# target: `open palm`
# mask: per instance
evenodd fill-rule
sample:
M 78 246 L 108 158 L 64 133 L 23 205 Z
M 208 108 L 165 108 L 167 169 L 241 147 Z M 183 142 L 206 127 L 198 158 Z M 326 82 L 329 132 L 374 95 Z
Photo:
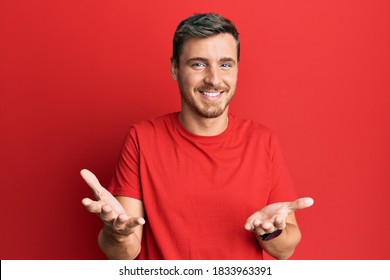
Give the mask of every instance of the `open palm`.
M 86 198 L 81 201 L 85 207 L 89 212 L 98 214 L 110 232 L 121 235 L 128 235 L 134 232 L 136 227 L 145 223 L 144 219 L 141 217 L 133 217 L 128 215 L 118 200 L 108 191 L 101 185 L 95 175 L 91 172 L 89 170 L 83 169 L 80 173 L 93 192 L 96 199 L 96 201 Z
M 247 220 L 245 225 L 245 229 L 250 230 L 256 230 L 259 234 L 263 234 L 267 232 L 271 232 L 277 229 L 284 229 L 286 226 L 286 220 L 288 216 L 292 213 L 297 210 L 303 209 L 311 206 L 314 202 L 312 198 L 306 197 L 308 198 L 300 198 L 294 201 L 290 202 L 281 202 L 275 203 L 268 205 L 251 215 Z

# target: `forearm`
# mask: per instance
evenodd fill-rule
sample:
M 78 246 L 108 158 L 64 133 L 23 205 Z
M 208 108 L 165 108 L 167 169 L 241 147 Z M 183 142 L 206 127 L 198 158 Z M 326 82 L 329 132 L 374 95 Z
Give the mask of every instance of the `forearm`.
M 141 243 L 139 239 L 136 234 L 131 234 L 127 236 L 120 236 L 112 234 L 104 228 L 99 232 L 98 242 L 101 249 L 106 255 L 108 259 L 117 260 L 131 260 L 135 259 L 138 255 L 141 249 Z
M 299 228 L 295 225 L 288 222 L 286 226 L 283 230 L 281 234 L 277 237 L 273 239 L 268 241 L 264 241 L 259 237 L 257 237 L 260 244 L 263 249 L 270 255 L 277 259 L 281 259 L 281 260 L 290 258 L 301 239 L 301 234 Z

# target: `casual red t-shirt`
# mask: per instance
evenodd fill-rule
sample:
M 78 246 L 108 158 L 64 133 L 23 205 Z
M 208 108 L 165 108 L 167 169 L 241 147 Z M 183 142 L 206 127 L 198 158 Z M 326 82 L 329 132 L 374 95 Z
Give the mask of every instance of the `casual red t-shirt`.
M 278 143 L 273 133 L 265 127 L 252 121 L 242 119 L 230 114 L 227 130 L 216 136 L 197 136 L 184 129 L 178 118 L 178 112 L 133 125 L 125 140 L 109 190 L 113 195 L 126 196 L 142 200 L 145 208 L 146 220 L 139 259 L 263 259 L 262 251 L 253 233 L 245 230 L 243 226 L 250 215 L 270 203 L 295 200 L 296 196 L 288 173 L 282 159 Z

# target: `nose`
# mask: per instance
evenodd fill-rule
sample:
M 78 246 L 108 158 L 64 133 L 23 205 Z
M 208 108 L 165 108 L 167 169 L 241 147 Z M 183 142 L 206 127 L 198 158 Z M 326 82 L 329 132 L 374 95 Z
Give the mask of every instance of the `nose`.
M 220 74 L 217 67 L 209 67 L 207 72 L 204 74 L 206 74 L 204 80 L 205 83 L 211 86 L 217 86 L 221 83 L 221 79 Z

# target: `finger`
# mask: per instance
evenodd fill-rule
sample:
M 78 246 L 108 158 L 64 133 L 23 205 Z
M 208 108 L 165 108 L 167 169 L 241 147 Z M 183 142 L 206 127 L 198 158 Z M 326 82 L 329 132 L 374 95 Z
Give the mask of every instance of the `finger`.
M 259 235 L 259 236 L 264 234 L 268 232 L 269 230 L 269 225 L 267 225 L 267 222 L 262 222 L 261 224 L 255 227 L 254 227 L 253 231 L 258 235 Z M 265 229 L 264 227 L 265 224 Z
M 81 201 L 84 206 L 87 207 L 92 204 L 93 201 L 92 200 L 88 198 L 85 198 Z
M 105 190 L 104 187 L 102 187 L 97 178 L 93 173 L 86 169 L 82 169 L 80 172 L 80 174 L 84 180 L 89 186 L 92 190 L 97 200 L 100 200 L 101 198 L 101 193 Z
M 248 219 L 245 224 L 244 227 L 246 230 L 250 231 L 254 230 L 254 226 L 253 224 L 255 220 L 256 219 Z
M 260 219 L 255 219 L 252 224 L 253 224 L 254 227 L 258 227 L 261 226 L 262 222 Z
M 107 204 L 104 204 L 101 208 L 102 212 L 101 210 L 100 216 L 103 221 L 107 223 L 109 223 L 113 221 L 116 218 L 113 211 L 112 210 L 111 206 Z
M 251 219 L 253 220 L 248 220 L 246 224 L 245 225 L 245 229 L 249 231 L 254 231 L 256 234 L 261 235 L 270 232 L 272 232 L 275 228 L 273 224 L 273 223 L 266 221 L 262 221 L 259 219 Z
M 309 197 L 304 197 L 306 198 L 300 198 L 294 201 L 290 202 L 289 207 L 292 211 L 294 211 L 310 207 L 311 206 L 314 204 L 314 200 L 313 199 Z
M 274 224 L 272 222 L 266 221 L 261 224 L 261 228 L 267 233 L 271 232 L 275 230 Z
M 141 217 L 132 217 L 131 219 L 130 217 L 126 223 L 126 226 L 129 227 L 133 228 L 140 225 L 144 225 L 145 224 L 145 220 Z
M 244 228 L 249 231 L 253 231 L 255 227 L 260 225 L 261 224 L 261 220 L 258 218 L 259 216 L 257 212 L 253 214 L 246 220 L 244 227 Z
M 82 201 L 82 203 L 87 210 L 92 213 L 99 214 L 101 211 L 102 204 L 100 202 L 94 201 L 88 198 L 84 198 Z
M 248 221 L 244 226 L 244 227 L 247 231 L 251 231 L 253 228 L 251 224 L 252 223 L 248 223 Z
M 259 236 L 260 236 L 266 233 L 266 231 L 261 227 L 257 228 L 253 231 Z
M 274 221 L 274 227 L 277 229 L 283 229 L 287 226 L 286 225 L 285 219 L 281 218 L 283 217 L 277 216 Z
M 128 219 L 128 216 L 124 213 L 120 214 L 119 214 L 117 218 L 114 222 L 113 225 L 115 229 L 120 229 L 124 228 Z
M 131 217 L 129 218 L 126 214 L 122 213 L 124 214 L 120 214 L 114 222 L 113 225 L 116 231 L 130 232 L 134 232 L 134 228 L 140 225 L 141 225 L 145 224 L 145 220 L 143 218 L 139 217 Z

